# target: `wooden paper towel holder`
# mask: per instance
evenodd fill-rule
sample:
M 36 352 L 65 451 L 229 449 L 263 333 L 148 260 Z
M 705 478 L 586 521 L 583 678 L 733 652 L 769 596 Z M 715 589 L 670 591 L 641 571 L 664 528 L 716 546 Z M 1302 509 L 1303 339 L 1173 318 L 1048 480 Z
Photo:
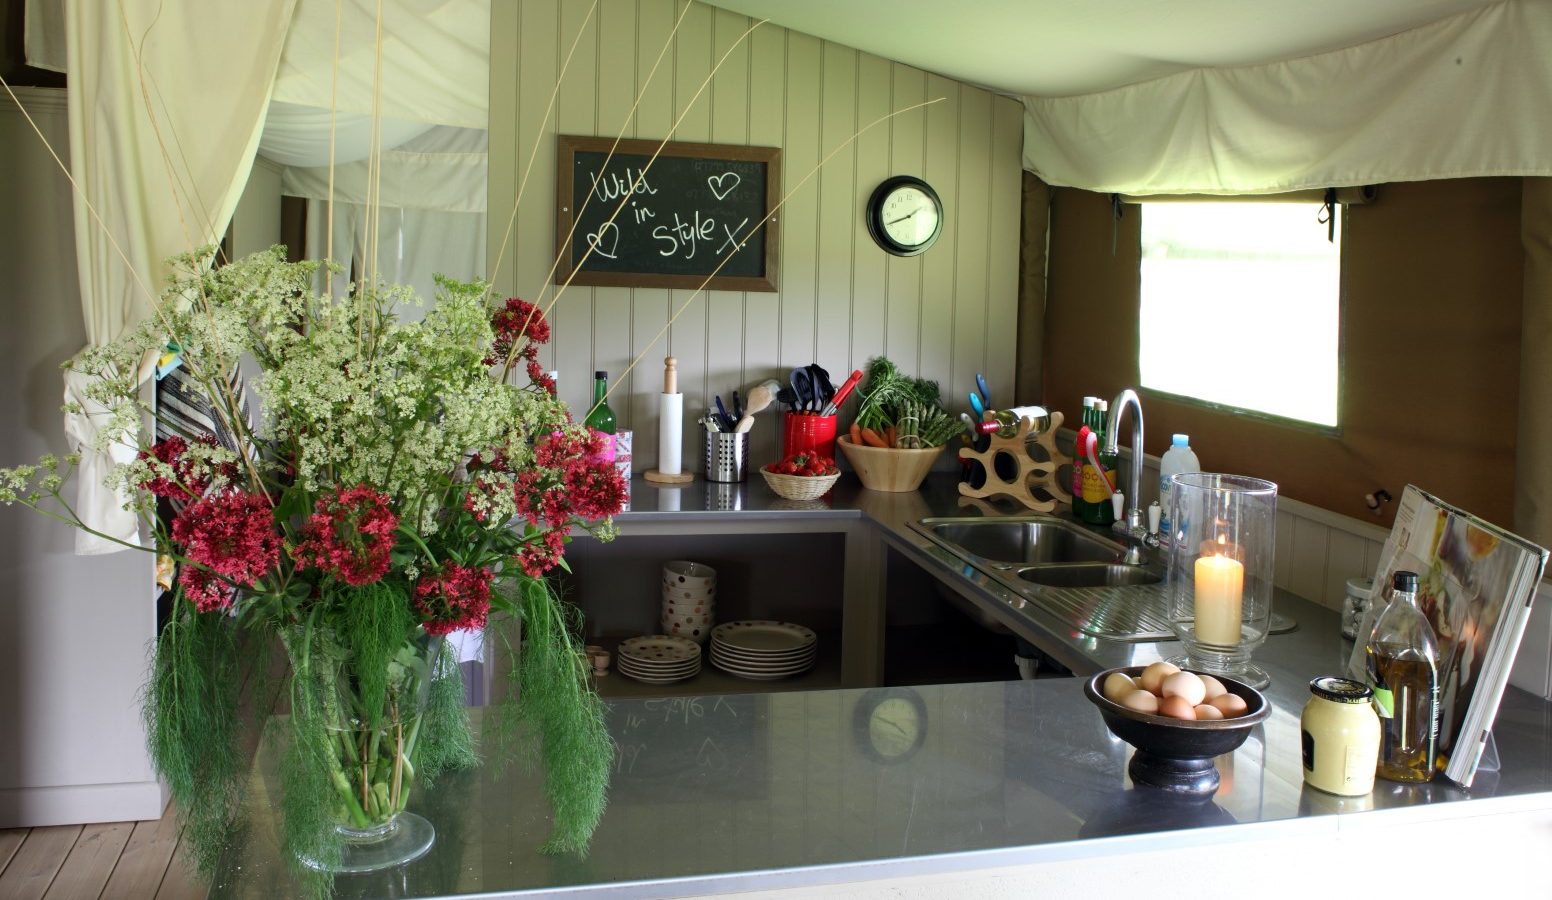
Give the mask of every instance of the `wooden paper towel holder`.
M 693 482 L 695 477 L 693 473 L 682 471 L 678 473 L 666 474 L 655 468 L 643 472 L 643 478 L 650 483 L 669 485 L 677 485 Z M 679 393 L 677 389 L 677 371 L 676 360 L 672 355 L 665 359 L 664 381 L 663 394 L 670 395 Z M 658 427 L 662 428 L 661 416 Z

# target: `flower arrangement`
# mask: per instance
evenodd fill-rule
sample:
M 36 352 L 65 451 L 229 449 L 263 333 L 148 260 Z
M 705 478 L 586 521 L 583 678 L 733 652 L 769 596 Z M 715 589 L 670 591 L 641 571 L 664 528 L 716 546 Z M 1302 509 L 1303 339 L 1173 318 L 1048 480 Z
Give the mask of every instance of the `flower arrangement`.
M 156 553 L 176 567 L 174 609 L 158 639 L 144 706 L 153 759 L 183 812 L 196 862 L 209 873 L 240 814 L 246 763 L 239 753 L 237 649 L 282 644 L 290 663 L 288 739 L 282 762 L 282 838 L 301 875 L 322 895 L 357 837 L 381 838 L 395 827 L 415 786 L 476 762 L 455 657 L 443 637 L 505 617 L 520 620 L 525 640 L 512 671 L 514 701 L 486 731 L 498 740 L 526 733 L 544 763 L 546 791 L 556 814 L 548 850 L 582 850 L 601 814 L 613 749 L 573 631 L 576 616 L 546 582 L 575 526 L 607 539 L 627 486 L 602 454 L 605 438 L 577 425 L 536 361 L 550 330 L 540 310 L 518 299 L 490 306 L 486 284 L 439 280 L 439 295 L 420 323 L 400 323 L 393 310 L 416 299 L 404 288 L 358 283 L 343 299 L 312 290 L 320 263 L 288 263 L 280 247 L 211 269 L 209 251 L 180 257 L 154 316 L 117 343 L 91 350 L 68 365 L 91 377 L 100 446 L 129 444 L 138 452 L 112 469 L 108 481 L 139 514 Z M 144 438 L 141 425 L 157 412 L 140 398 L 141 361 L 174 348 L 184 379 L 202 386 L 221 439 L 214 433 Z M 61 494 L 79 459 L 46 457 L 37 465 L 0 470 L 0 498 L 91 531 Z M 228 375 L 245 359 L 257 364 L 262 421 L 250 423 Z

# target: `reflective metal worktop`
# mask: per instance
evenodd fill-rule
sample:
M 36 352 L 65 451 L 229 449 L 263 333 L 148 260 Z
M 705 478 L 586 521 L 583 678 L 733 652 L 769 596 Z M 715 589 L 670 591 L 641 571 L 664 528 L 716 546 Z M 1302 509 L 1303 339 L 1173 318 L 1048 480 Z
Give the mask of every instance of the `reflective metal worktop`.
M 1124 773 L 1130 748 L 1111 737 L 1074 679 L 612 702 L 608 722 L 620 749 L 606 813 L 587 858 L 540 856 L 549 818 L 539 777 L 510 766 L 447 776 L 410 802 L 439 829 L 429 856 L 393 872 L 338 878 L 339 897 L 510 896 L 575 892 L 636 897 L 684 896 L 955 872 L 1135 851 L 1144 837 L 1148 849 L 1207 844 L 1233 837 L 1333 836 L 1350 812 L 1396 822 L 1552 807 L 1552 706 L 1513 688 L 1506 691 L 1495 732 L 1501 770 L 1480 773 L 1469 793 L 1446 783 L 1408 787 L 1380 781 L 1371 797 L 1343 801 L 1302 787 L 1297 719 L 1312 675 L 1338 671 L 1345 654 L 1334 612 L 1280 592 L 1275 607 L 1300 623 L 1296 631 L 1270 637 L 1255 657 L 1272 675 L 1273 714 L 1233 756 L 1220 761 L 1223 785 L 1209 802 L 1177 802 L 1131 786 Z M 952 479 L 933 477 L 920 493 L 891 495 L 863 491 L 847 476 L 825 500 L 797 504 L 777 498 L 758 480 L 728 490 L 701 482 L 678 489 L 674 499 L 638 481 L 620 530 L 667 521 L 869 520 L 886 544 L 1081 674 L 1171 655 L 1179 645 L 1122 643 L 1090 637 L 997 584 L 908 527 L 925 516 L 991 513 L 959 502 Z M 255 766 L 251 826 L 226 857 L 213 897 L 270 897 L 294 895 L 275 842 L 269 750 Z

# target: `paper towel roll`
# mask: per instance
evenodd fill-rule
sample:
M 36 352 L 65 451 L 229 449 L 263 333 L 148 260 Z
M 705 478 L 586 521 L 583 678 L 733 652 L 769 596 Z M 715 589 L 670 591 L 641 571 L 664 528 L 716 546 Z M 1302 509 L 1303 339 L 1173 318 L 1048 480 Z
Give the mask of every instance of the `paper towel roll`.
M 658 455 L 658 471 L 665 475 L 677 475 L 681 473 L 682 459 L 682 437 L 683 393 L 662 393 L 660 397 Z

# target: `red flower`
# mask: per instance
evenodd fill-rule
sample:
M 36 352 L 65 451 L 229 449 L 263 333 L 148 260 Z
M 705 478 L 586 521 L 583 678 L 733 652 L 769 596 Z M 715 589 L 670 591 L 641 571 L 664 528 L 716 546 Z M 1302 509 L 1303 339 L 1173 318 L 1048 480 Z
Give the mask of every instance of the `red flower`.
M 488 568 L 471 569 L 450 561 L 441 573 L 424 577 L 414 587 L 412 602 L 424 618 L 423 626 L 428 634 L 439 635 L 459 630 L 484 628 L 487 620 L 489 608 L 489 595 L 493 574 Z
M 303 539 L 294 552 L 300 566 L 320 568 L 351 586 L 362 586 L 380 580 L 388 570 L 398 518 L 389 508 L 387 496 L 365 485 L 322 495 L 303 529 Z
M 516 355 L 530 361 L 536 360 L 538 346 L 548 342 L 551 336 L 550 327 L 543 314 L 536 306 L 514 297 L 507 299 L 503 307 L 497 309 L 492 316 L 491 325 L 495 336 L 490 357 L 486 360 L 487 366 L 502 362 L 512 355 L 513 348 L 519 339 L 526 338 L 526 344 L 519 348 Z
M 569 529 L 557 528 L 545 532 L 540 540 L 529 541 L 518 552 L 515 561 L 530 577 L 539 578 L 559 563 Z
M 574 460 L 564 467 L 562 479 L 564 492 L 569 501 L 573 515 L 587 521 L 596 521 L 612 516 L 620 511 L 624 504 L 628 487 L 623 477 L 612 464 L 591 462 L 584 460 Z
M 235 589 L 221 581 L 206 570 L 190 565 L 185 565 L 181 570 L 178 579 L 185 595 L 196 607 L 199 612 L 208 612 L 227 609 L 235 595 Z
M 209 486 L 209 477 L 195 477 L 192 473 L 194 462 L 186 457 L 188 444 L 182 437 L 174 435 L 157 442 L 148 449 L 138 452 L 137 459 L 142 460 L 152 457 L 173 468 L 174 478 L 170 479 L 160 475 L 141 482 L 140 487 L 159 497 L 182 500 L 200 496 Z M 236 477 L 236 468 L 234 464 L 226 463 L 220 466 L 221 473 L 229 480 Z M 195 439 L 200 443 L 212 447 L 218 446 L 214 435 L 204 434 Z
M 201 610 L 224 607 L 230 603 L 230 595 L 214 576 L 219 576 L 234 584 L 252 586 L 278 562 L 282 542 L 274 526 L 272 505 L 264 496 L 233 490 L 198 499 L 173 520 L 173 538 L 189 559 L 210 571 L 203 571 L 187 565 L 180 579 L 186 592 Z

